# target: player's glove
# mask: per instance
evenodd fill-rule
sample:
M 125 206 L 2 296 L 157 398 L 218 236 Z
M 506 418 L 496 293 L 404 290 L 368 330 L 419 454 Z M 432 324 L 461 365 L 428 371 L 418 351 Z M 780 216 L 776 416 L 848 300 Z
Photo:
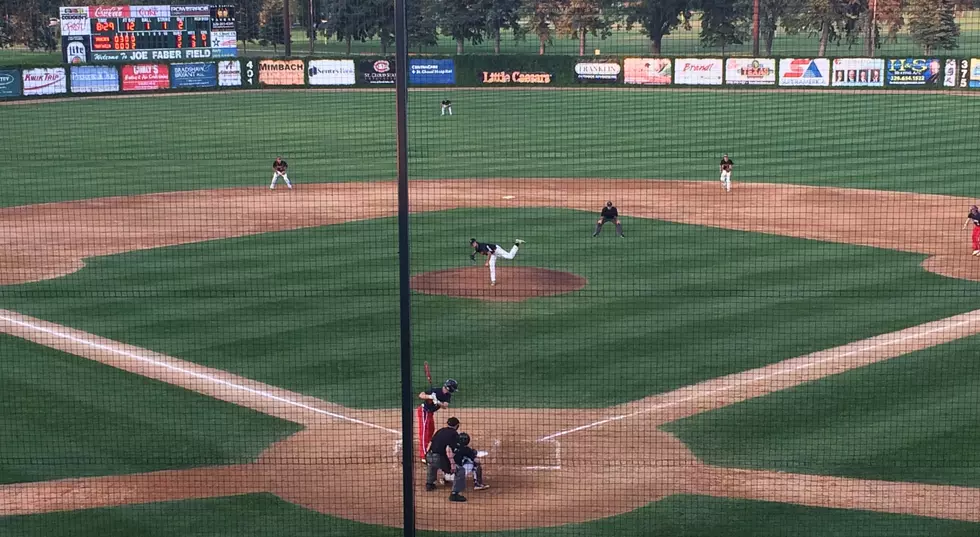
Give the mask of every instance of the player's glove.
M 470 257 L 471 261 L 475 262 L 475 253 L 474 253 L 470 255 Z

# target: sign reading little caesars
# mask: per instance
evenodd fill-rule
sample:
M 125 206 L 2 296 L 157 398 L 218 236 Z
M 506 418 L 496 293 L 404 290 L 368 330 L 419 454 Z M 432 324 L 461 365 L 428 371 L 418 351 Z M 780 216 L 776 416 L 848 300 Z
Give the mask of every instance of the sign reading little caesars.
M 831 75 L 830 60 L 825 58 L 810 59 L 800 58 L 784 58 L 779 61 L 779 85 L 789 87 L 825 87 L 830 85 Z
M 184 64 L 171 64 L 172 84 L 172 88 L 212 88 L 217 86 L 217 65 L 214 63 L 188 63 Z
M 23 71 L 22 82 L 23 95 L 28 96 L 62 94 L 67 92 L 67 75 L 64 68 L 54 68 L 50 69 L 29 69 Z
M 944 70 L 942 60 L 935 58 L 906 58 L 902 59 L 889 59 L 886 63 L 886 81 L 888 85 L 921 86 L 939 86 L 943 84 L 944 76 Z
M 107 66 L 72 66 L 70 69 L 70 84 L 72 93 L 99 93 L 118 92 L 120 89 L 120 79 L 119 74 L 116 68 Z
M 608 62 L 596 62 L 594 63 L 577 63 L 574 67 L 578 82 L 614 83 L 618 81 L 622 69 L 618 63 Z
M 776 64 L 774 59 L 766 58 L 731 58 L 726 61 L 725 80 L 726 84 L 743 85 L 774 85 L 776 82 Z
M 629 84 L 652 85 L 669 85 L 672 81 L 672 61 L 668 58 L 626 58 L 624 62 L 624 83 Z
M 674 83 L 684 85 L 721 85 L 723 74 L 723 63 L 721 59 L 687 58 L 678 58 L 675 62 L 674 77 Z
M 413 59 L 409 61 L 409 83 L 417 85 L 451 85 L 455 84 L 455 71 L 454 60 L 450 59 L 433 60 Z
M 259 63 L 259 74 L 258 79 L 261 84 L 276 86 L 285 86 L 296 85 L 301 86 L 305 84 L 305 68 L 303 60 L 261 60 Z
M 349 85 L 354 85 L 356 82 L 356 74 L 354 60 L 310 60 L 308 70 L 309 84 L 316 86 Z
M 552 83 L 553 75 L 549 73 L 530 73 L 518 71 L 504 72 L 506 71 L 494 72 L 483 71 L 482 74 L 482 83 L 487 84 L 526 84 L 531 85 L 548 84 Z
M 12 98 L 21 96 L 21 88 L 22 84 L 21 75 L 18 70 L 12 70 L 0 69 L 0 99 L 7 98 Z
M 357 66 L 359 72 L 363 83 L 372 85 L 379 84 L 395 84 L 396 63 L 392 60 L 383 60 L 371 61 L 360 61 Z

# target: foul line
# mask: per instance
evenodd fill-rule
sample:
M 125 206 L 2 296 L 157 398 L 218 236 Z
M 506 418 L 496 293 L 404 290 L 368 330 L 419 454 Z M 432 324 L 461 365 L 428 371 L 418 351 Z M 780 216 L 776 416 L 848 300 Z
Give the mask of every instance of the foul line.
M 971 323 L 977 322 L 977 319 L 969 319 L 945 326 L 935 328 L 889 341 L 878 343 L 844 353 L 839 355 L 835 355 L 815 361 L 744 380 L 725 387 L 699 393 L 676 400 L 663 403 L 628 414 L 615 416 L 539 438 L 538 442 L 553 440 L 562 436 L 598 427 L 609 423 L 668 408 L 688 402 L 739 388 L 745 385 L 815 366 L 820 364 L 876 349 L 880 347 L 891 345 L 959 327 Z M 706 382 L 711 382 L 719 379 L 714 379 Z
M 193 377 L 238 390 L 336 419 L 384 431 L 392 434 L 401 435 L 399 431 L 357 419 L 324 410 L 261 390 L 252 388 L 193 371 L 139 355 L 60 332 L 10 318 L 0 314 L 0 319 L 14 324 L 94 348 L 130 358 L 181 373 Z
M 543 471 L 557 471 L 562 469 L 561 452 L 561 445 L 557 439 L 549 440 L 555 444 L 555 465 L 547 466 L 525 466 L 524 470 Z

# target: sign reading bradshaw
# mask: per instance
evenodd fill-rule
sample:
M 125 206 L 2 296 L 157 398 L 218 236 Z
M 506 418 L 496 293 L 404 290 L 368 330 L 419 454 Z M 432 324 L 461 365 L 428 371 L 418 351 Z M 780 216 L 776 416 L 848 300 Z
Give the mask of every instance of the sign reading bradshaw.
M 547 73 L 530 73 L 518 71 L 506 72 L 492 72 L 484 71 L 482 74 L 482 83 L 487 84 L 507 84 L 511 83 L 520 84 L 529 84 L 533 85 L 540 84 L 551 84 L 554 75 Z

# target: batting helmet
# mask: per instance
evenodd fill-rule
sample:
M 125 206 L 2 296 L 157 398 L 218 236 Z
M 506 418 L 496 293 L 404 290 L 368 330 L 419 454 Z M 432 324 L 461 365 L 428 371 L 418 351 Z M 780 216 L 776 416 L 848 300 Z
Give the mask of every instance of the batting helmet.
M 458 389 L 458 382 L 452 379 L 445 380 L 444 387 L 451 393 L 455 393 Z
M 458 447 L 464 447 L 468 446 L 471 440 L 469 435 L 465 432 L 458 435 Z

